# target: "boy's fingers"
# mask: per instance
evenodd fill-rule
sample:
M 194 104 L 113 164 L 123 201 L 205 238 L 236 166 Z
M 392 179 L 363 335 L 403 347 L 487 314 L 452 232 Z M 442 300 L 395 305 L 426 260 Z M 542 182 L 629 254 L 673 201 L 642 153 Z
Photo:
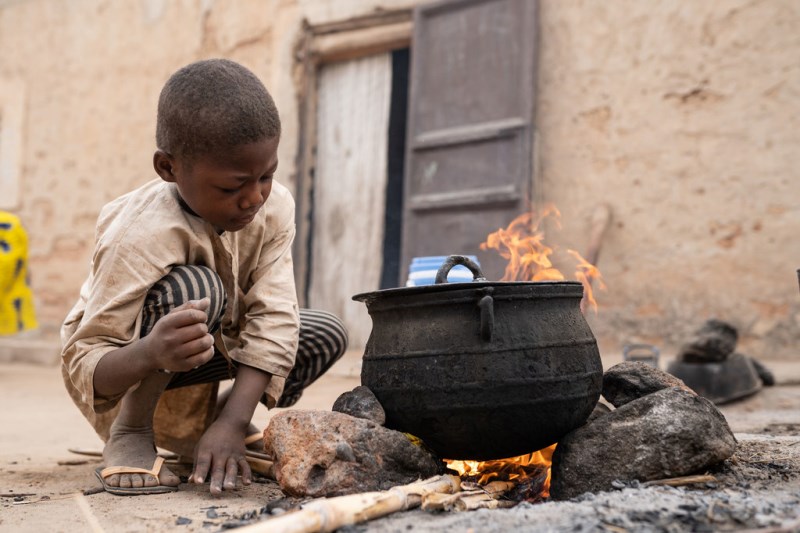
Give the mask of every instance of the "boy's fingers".
M 215 348 L 211 347 L 201 353 L 189 357 L 185 360 L 186 364 L 186 371 L 196 368 L 206 363 L 212 359 L 214 355 L 214 349 Z
M 181 309 L 175 308 L 168 314 L 162 318 L 159 322 L 163 321 L 167 324 L 173 327 L 178 328 L 200 323 L 207 323 L 207 315 L 205 311 L 194 309 Z
M 246 459 L 247 458 L 242 457 L 238 462 L 241 473 L 243 484 L 248 485 L 252 482 L 252 472 L 249 464 Z
M 227 461 L 214 460 L 211 471 L 210 488 L 211 494 L 218 495 L 222 493 L 223 487 L 223 483 L 225 478 L 227 465 Z
M 238 466 L 237 462 L 233 457 L 229 457 L 227 461 L 224 480 L 223 484 L 223 488 L 227 490 L 231 490 L 236 488 L 236 479 L 238 472 Z
M 206 297 L 198 300 L 190 300 L 172 309 L 173 313 L 175 311 L 189 309 L 196 309 L 205 311 L 209 308 L 210 304 L 210 298 Z
M 204 483 L 209 471 L 211 460 L 210 455 L 199 455 L 195 460 L 195 465 L 192 473 L 190 477 L 190 481 L 196 484 L 200 484 Z

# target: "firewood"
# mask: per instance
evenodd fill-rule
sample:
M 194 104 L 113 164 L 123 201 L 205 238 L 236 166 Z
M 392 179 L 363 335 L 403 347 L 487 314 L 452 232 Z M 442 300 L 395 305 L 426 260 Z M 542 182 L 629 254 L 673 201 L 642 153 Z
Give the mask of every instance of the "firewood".
M 273 467 L 273 462 L 268 460 L 247 455 L 246 459 L 252 471 L 271 479 L 275 479 Z
M 453 494 L 430 494 L 423 497 L 421 508 L 427 511 L 467 511 L 485 508 L 489 509 L 511 507 L 517 502 L 497 500 L 505 493 L 516 487 L 517 483 L 510 481 L 493 481 L 484 486 L 462 483 L 462 490 L 465 486 L 472 490 L 466 490 Z
M 405 485 L 394 487 L 386 491 L 362 493 L 331 498 L 321 498 L 304 504 L 300 509 L 238 529 L 242 533 L 306 533 L 331 532 L 344 526 L 351 525 L 377 518 L 399 511 L 418 507 L 425 495 L 433 493 L 450 493 L 460 490 L 458 476 L 444 475 Z
M 717 480 L 714 476 L 708 475 L 691 475 L 693 476 L 688 476 L 649 481 L 642 484 L 645 487 L 649 486 L 664 485 L 675 487 L 701 483 L 716 482 Z

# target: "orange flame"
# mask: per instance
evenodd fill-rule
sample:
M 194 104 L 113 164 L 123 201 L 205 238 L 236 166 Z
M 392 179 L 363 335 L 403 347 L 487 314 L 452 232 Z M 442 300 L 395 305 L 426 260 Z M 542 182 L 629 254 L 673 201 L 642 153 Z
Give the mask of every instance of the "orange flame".
M 540 213 L 528 212 L 516 217 L 506 229 L 501 228 L 487 236 L 486 242 L 480 244 L 482 250 L 494 249 L 508 261 L 502 281 L 561 281 L 567 278 L 552 264 L 551 257 L 555 250 L 544 243 L 544 232 L 540 227 L 545 218 L 552 217 L 558 228 L 560 228 L 560 212 L 553 204 L 546 204 Z M 580 306 L 583 311 L 588 304 L 597 313 L 597 306 L 592 287 L 592 282 L 597 281 L 600 289 L 605 289 L 600 271 L 574 250 L 566 250 L 577 262 L 574 278 L 584 285 L 584 296 Z
M 521 489 L 523 498 L 529 501 L 537 501 L 549 497 L 550 480 L 551 476 L 550 469 L 556 443 L 546 448 L 532 453 L 510 458 L 486 461 L 456 460 L 446 460 L 448 467 L 458 473 L 462 480 L 475 480 L 479 485 L 484 485 L 492 481 L 516 481 L 518 489 Z M 536 484 L 536 487 L 525 487 L 526 483 Z

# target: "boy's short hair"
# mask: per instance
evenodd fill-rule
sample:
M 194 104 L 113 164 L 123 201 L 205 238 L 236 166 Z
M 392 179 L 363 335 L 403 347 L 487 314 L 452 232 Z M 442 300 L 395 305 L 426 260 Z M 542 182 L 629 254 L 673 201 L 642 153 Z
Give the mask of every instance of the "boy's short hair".
M 279 116 L 275 103 L 263 84 L 251 71 L 239 64 L 225 59 L 210 59 L 189 64 L 173 74 L 162 89 L 158 104 L 156 135 L 156 142 L 159 149 L 175 157 L 193 158 L 198 155 L 279 136 L 281 128 Z

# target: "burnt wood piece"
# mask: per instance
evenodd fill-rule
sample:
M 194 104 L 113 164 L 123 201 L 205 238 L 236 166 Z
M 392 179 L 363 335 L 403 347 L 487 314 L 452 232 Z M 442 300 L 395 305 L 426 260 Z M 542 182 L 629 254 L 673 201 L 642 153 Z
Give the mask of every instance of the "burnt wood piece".
M 738 339 L 738 330 L 730 324 L 717 319 L 709 319 L 697 330 L 689 341 L 680 349 L 677 360 L 688 363 L 721 362 L 734 352 Z

